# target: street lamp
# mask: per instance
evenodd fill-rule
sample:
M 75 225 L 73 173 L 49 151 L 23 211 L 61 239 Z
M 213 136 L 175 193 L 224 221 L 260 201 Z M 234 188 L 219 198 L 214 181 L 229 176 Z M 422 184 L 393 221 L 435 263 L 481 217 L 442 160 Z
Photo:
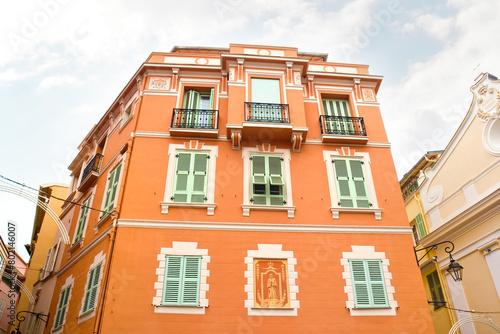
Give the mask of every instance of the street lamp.
M 446 241 L 438 243 L 419 249 L 414 249 L 415 254 L 417 262 L 417 265 L 419 265 L 421 260 L 432 250 L 437 250 L 438 246 L 439 245 L 447 243 L 451 244 L 451 247 L 446 245 L 445 252 L 449 254 L 450 260 L 450 264 L 446 270 L 451 276 L 457 282 L 462 280 L 463 271 L 463 267 L 457 262 L 453 258 L 451 253 L 454 249 L 454 244 L 450 241 Z M 416 252 L 427 250 L 427 252 L 419 259 Z

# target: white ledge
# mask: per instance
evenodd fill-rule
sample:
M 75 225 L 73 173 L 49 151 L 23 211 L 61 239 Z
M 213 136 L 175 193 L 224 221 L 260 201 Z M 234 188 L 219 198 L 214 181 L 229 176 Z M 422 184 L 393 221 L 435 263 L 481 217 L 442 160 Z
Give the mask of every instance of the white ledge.
M 333 207 L 329 209 L 332 213 L 332 218 L 335 219 L 339 219 L 339 216 L 340 212 L 353 213 L 374 213 L 375 215 L 375 220 L 379 220 L 383 219 L 381 217 L 382 209 L 376 208 L 347 208 Z
M 197 209 L 202 208 L 206 208 L 207 210 L 207 215 L 214 215 L 214 212 L 216 205 L 215 203 L 191 203 L 169 202 L 161 202 L 161 213 L 164 214 L 168 214 L 169 207 L 173 207 L 192 208 Z
M 296 208 L 295 206 L 274 206 L 268 205 L 270 206 L 264 205 L 248 205 L 242 204 L 243 214 L 243 216 L 249 216 L 250 214 L 250 210 L 274 211 L 287 211 L 288 215 L 288 218 L 294 218 L 294 212 Z

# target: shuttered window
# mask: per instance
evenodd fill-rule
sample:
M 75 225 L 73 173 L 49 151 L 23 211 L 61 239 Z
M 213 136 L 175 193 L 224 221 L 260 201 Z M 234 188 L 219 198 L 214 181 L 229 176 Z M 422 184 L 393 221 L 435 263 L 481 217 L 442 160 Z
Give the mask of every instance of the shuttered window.
M 322 99 L 323 106 L 323 110 L 325 118 L 325 132 L 329 134 L 354 134 L 354 126 L 351 118 L 351 114 L 347 100 L 329 99 Z
M 54 329 L 60 328 L 63 324 L 67 306 L 71 285 L 67 287 L 62 291 L 61 292 L 56 314 L 54 325 Z
M 389 306 L 382 267 L 382 260 L 349 260 L 356 308 L 366 308 L 387 307 Z
M 82 313 L 85 313 L 95 308 L 97 293 L 98 288 L 100 279 L 101 269 L 101 263 L 89 271 L 88 280 L 85 292 L 84 303 Z
M 204 203 L 206 201 L 208 166 L 209 153 L 203 152 L 180 152 L 175 155 L 176 161 L 176 165 L 172 199 L 173 202 L 198 203 Z
M 252 186 L 252 198 L 251 200 L 254 205 L 282 205 L 286 204 L 285 199 L 285 187 L 284 182 L 282 157 L 273 155 L 251 155 L 251 172 L 252 178 L 251 182 Z
M 74 243 L 78 242 L 82 237 L 83 236 L 83 232 L 89 210 L 91 197 L 89 197 L 83 204 L 83 205 L 80 210 L 80 214 L 76 233 Z
M 434 270 L 431 274 L 427 275 L 427 279 L 432 300 L 434 303 L 434 309 L 440 308 L 440 307 L 444 306 L 446 302 L 445 301 L 444 296 L 439 278 L 438 272 Z
M 166 263 L 163 294 L 163 305 L 170 305 L 199 306 L 199 301 L 200 277 L 201 273 L 201 257 L 193 256 L 166 256 Z
M 427 234 L 426 228 L 421 213 L 420 213 L 415 217 L 416 227 L 417 225 L 418 234 L 420 239 L 426 236 Z
M 120 177 L 121 165 L 120 163 L 110 174 L 108 177 L 108 182 L 106 191 L 105 196 L 105 200 L 104 204 L 103 211 L 108 212 L 109 212 L 113 209 L 119 180 Z
M 183 109 L 178 116 L 180 119 L 180 125 L 185 128 L 211 128 L 213 124 L 214 113 L 211 111 L 214 107 L 214 90 L 213 88 L 208 92 L 199 92 L 195 90 L 190 90 L 186 92 L 184 96 Z
M 336 186 L 338 198 L 338 204 L 340 207 L 353 208 L 369 208 L 371 205 L 368 192 L 367 184 L 364 172 L 363 163 L 361 159 L 337 158 L 332 160 L 336 182 Z

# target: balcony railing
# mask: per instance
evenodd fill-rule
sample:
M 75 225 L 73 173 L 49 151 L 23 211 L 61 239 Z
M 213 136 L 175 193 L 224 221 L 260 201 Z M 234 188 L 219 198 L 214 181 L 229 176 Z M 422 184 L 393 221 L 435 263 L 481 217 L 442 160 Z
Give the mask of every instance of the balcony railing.
M 246 121 L 260 122 L 283 123 L 290 123 L 288 109 L 288 104 L 259 103 L 253 102 L 245 102 L 245 117 Z
M 406 199 L 416 191 L 419 187 L 418 181 L 418 177 L 414 176 L 410 178 L 409 178 L 401 187 L 403 198 Z
M 196 129 L 218 129 L 218 110 L 198 109 L 185 109 L 173 108 L 173 114 L 171 124 L 171 128 Z
M 361 117 L 353 117 L 335 116 L 321 115 L 319 119 L 321 128 L 321 133 L 324 134 L 338 135 L 355 136 L 367 136 L 363 118 Z
M 81 177 L 82 182 L 93 172 L 98 173 L 101 165 L 102 159 L 103 156 L 100 154 L 96 154 L 93 158 L 87 165 L 84 170 L 82 174 L 82 179 Z

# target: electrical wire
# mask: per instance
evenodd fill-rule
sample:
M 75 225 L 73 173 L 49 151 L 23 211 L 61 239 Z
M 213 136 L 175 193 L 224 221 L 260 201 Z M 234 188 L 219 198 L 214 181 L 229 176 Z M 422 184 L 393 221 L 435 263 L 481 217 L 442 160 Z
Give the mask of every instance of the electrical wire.
M 445 308 L 456 311 L 469 313 L 486 314 L 499 314 L 500 312 L 500 311 L 482 312 L 484 311 L 468 310 L 458 309 L 446 306 L 442 306 Z
M 108 211 L 104 211 L 99 209 L 91 208 L 93 207 L 88 206 L 64 199 L 51 195 L 39 189 L 36 189 L 19 182 L 3 176 L 4 175 L 0 175 L 0 178 L 4 179 L 8 181 L 28 189 L 38 192 L 43 193 L 46 198 L 50 197 L 61 201 L 79 206 L 104 213 L 108 214 Z

